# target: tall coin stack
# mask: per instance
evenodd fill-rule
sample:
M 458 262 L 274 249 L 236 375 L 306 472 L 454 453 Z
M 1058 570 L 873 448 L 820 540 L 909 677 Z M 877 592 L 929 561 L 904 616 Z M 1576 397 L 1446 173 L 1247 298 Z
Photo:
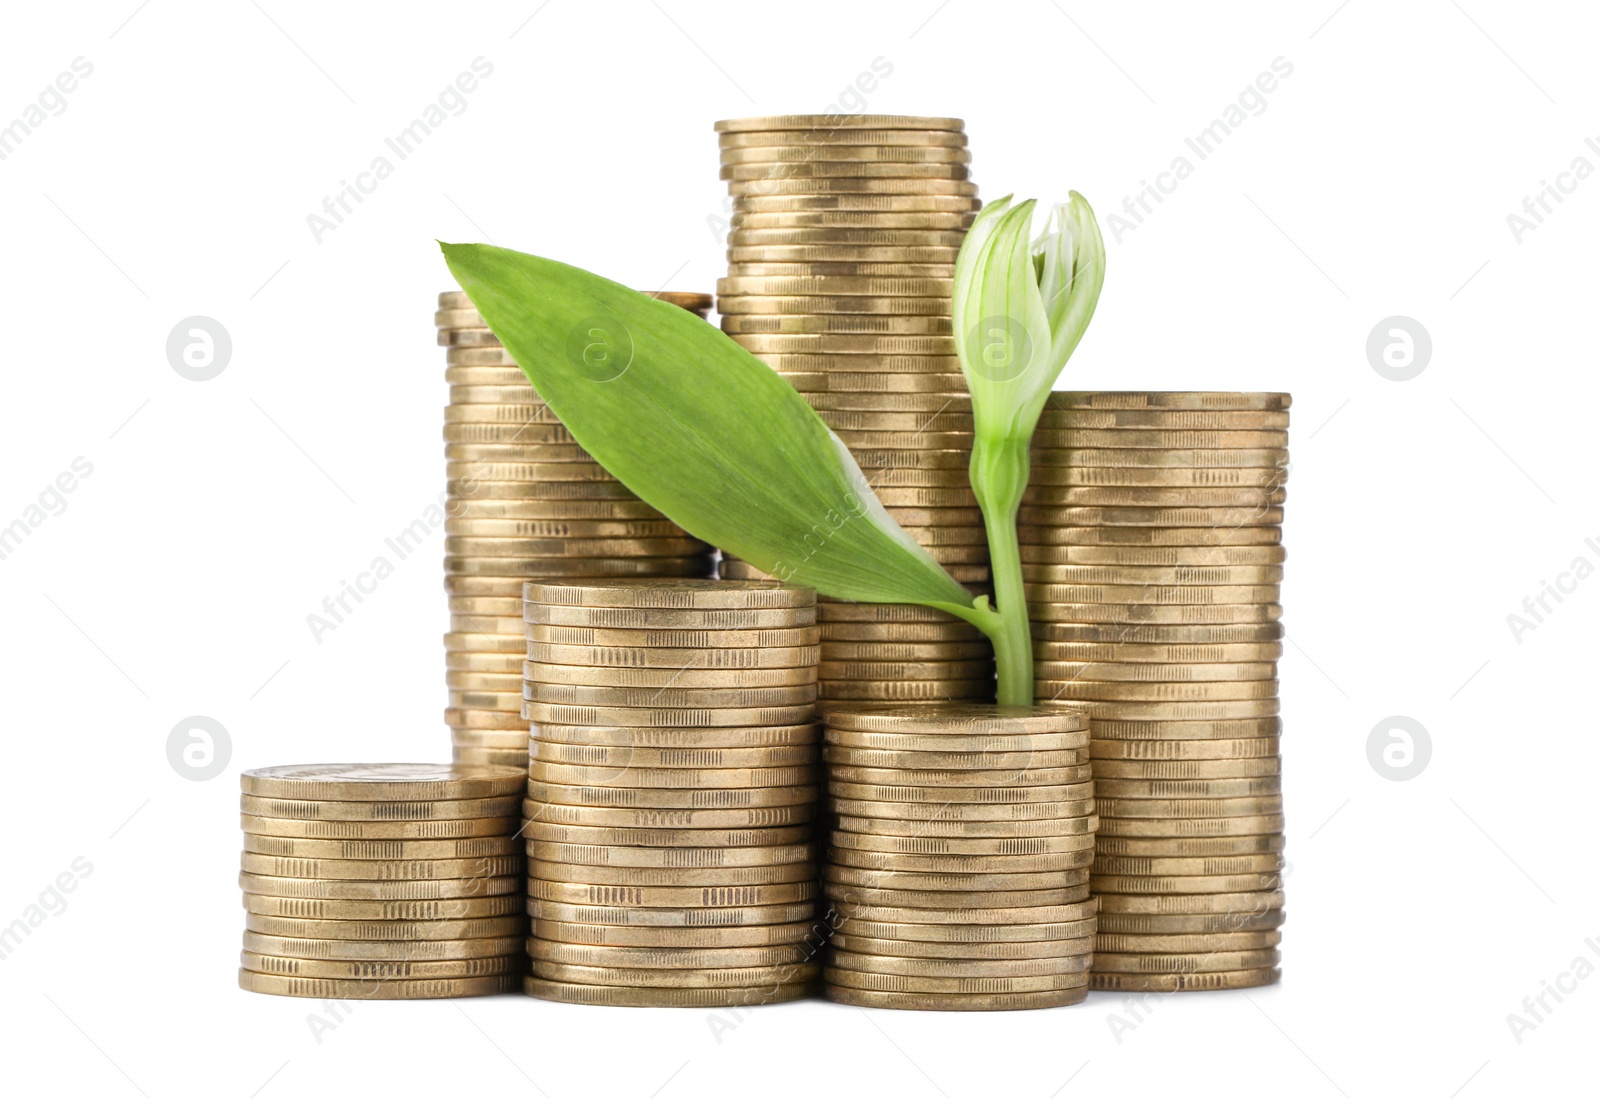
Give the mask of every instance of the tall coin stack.
M 445 641 L 449 708 L 446 712 L 457 763 L 526 766 L 527 726 L 520 716 L 523 633 L 521 586 L 526 580 L 627 576 L 709 576 L 713 552 L 633 495 L 581 448 L 544 403 L 463 292 L 453 290 L 439 295 L 438 342 L 448 348 L 446 378 L 451 388 L 444 429 L 448 484 L 445 577 L 452 619 Z M 711 303 L 710 295 L 662 292 L 656 296 L 703 316 Z
M 1092 988 L 1149 991 L 1253 987 L 1279 979 L 1283 831 L 1276 662 L 1281 653 L 1282 522 L 1290 396 L 1272 393 L 1056 393 L 1041 418 L 1019 530 L 1035 639 L 1037 696 L 1070 701 L 1092 713 L 1093 761 L 1100 821 L 1092 883 L 1101 910 Z
M 815 981 L 817 864 L 812 828 L 819 776 L 814 700 L 819 653 L 814 591 L 772 583 L 683 581 L 527 584 L 527 716 L 532 720 L 526 825 L 533 975 L 525 986 L 533 996 L 567 1002 L 621 1006 L 745 1006 L 799 999 Z
M 1096 926 L 1088 869 L 1094 854 L 1094 785 L 1090 778 L 1088 723 L 1081 712 L 1060 707 L 928 706 L 828 706 L 824 749 L 831 809 L 838 816 L 825 871 L 825 891 L 833 906 L 826 996 L 856 1006 L 941 1010 L 990 1010 L 1057 1006 L 1079 1002 L 1086 997 Z
M 239 982 L 248 991 L 329 999 L 423 999 L 478 995 L 516 990 L 524 968 L 519 796 L 525 780 L 521 769 L 432 764 L 339 764 L 271 767 L 242 773 L 241 822 L 245 835 L 240 880 L 247 914 Z
M 850 449 L 888 511 L 961 581 L 982 588 L 988 581 L 986 537 L 966 475 L 973 430 L 970 400 L 949 333 L 954 259 L 978 203 L 961 119 L 915 117 L 815 115 L 751 118 L 717 122 L 722 168 L 732 199 L 728 277 L 718 285 L 723 330 L 789 380 Z M 867 606 L 823 600 L 819 609 L 824 645 L 818 695 L 825 699 L 890 700 L 988 699 L 993 693 L 992 650 L 972 626 L 922 606 Z M 724 559 L 723 576 L 753 579 L 761 575 L 743 561 Z

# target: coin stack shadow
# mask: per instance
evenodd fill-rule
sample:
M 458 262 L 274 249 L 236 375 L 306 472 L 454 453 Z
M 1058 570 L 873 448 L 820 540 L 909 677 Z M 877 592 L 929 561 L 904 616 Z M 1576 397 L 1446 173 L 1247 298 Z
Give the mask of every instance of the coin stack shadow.
M 1097 927 L 1088 882 L 1094 842 L 1094 789 L 1088 759 L 1088 722 L 1081 712 L 1061 707 L 997 707 L 958 703 L 945 705 L 829 705 L 825 710 L 825 756 L 830 808 L 838 816 L 824 873 L 831 936 L 824 988 L 829 999 L 858 1006 L 938 1010 L 994 1010 L 1058 1006 L 1083 1001 Z
M 516 991 L 525 968 L 521 937 L 525 926 L 519 796 L 525 781 L 520 769 L 439 764 L 290 765 L 247 771 L 241 777 L 241 824 L 245 834 L 240 881 L 247 915 L 238 984 L 255 992 L 332 999 L 428 999 Z
M 1108 990 L 1157 991 L 1243 988 L 1279 979 L 1283 832 L 1276 662 L 1281 653 L 1282 506 L 1285 496 L 1289 394 L 1264 393 L 1053 393 L 1035 437 L 1031 483 L 1020 514 L 1020 539 L 1035 639 L 1037 697 L 1067 701 L 1092 713 L 1093 763 L 1100 821 L 1091 885 L 1101 906 L 1092 988 Z
M 526 580 L 626 576 L 708 577 L 714 569 L 711 547 L 691 537 L 625 488 L 579 446 L 540 397 L 462 291 L 439 294 L 438 342 L 445 346 L 450 397 L 444 427 L 447 476 L 445 584 L 451 613 L 451 632 L 445 636 L 447 684 L 454 759 L 461 763 L 525 766 L 528 731 L 521 714 L 523 632 L 521 586 Z M 662 292 L 654 295 L 704 317 L 712 299 L 706 294 Z
M 969 176 L 970 155 L 961 119 L 816 114 L 718 121 L 722 168 L 732 201 L 728 277 L 718 283 L 722 330 L 789 380 L 851 450 L 871 487 L 893 515 L 957 580 L 983 588 L 988 582 L 987 540 L 966 473 L 973 432 L 971 405 L 950 334 L 951 288 L 956 254 L 979 202 Z M 824 699 L 891 700 L 992 699 L 992 650 L 974 627 L 931 608 L 854 604 L 824 599 L 818 607 L 824 642 L 818 696 Z M 724 557 L 722 576 L 749 579 L 763 576 L 746 562 Z M 817 536 L 825 539 L 833 517 L 818 515 Z
M 815 691 L 819 655 L 814 591 L 770 582 L 664 581 L 527 584 L 527 715 L 532 722 L 526 818 L 532 970 L 526 990 L 544 999 L 615 1006 L 747 1006 L 798 999 L 815 983 L 817 867 L 813 828 L 819 778 Z

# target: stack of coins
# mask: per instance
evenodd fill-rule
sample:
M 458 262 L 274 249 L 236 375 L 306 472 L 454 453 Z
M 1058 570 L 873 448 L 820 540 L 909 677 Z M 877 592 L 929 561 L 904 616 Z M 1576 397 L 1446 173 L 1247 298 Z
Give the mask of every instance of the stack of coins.
M 818 735 L 814 704 L 819 650 L 813 591 L 770 583 L 686 581 L 528 583 L 527 716 L 534 721 L 526 812 L 532 970 L 529 994 L 558 1001 L 619 1006 L 746 1006 L 801 998 L 817 975 L 813 932 L 818 878 L 812 824 L 818 801 Z
M 450 598 L 451 632 L 444 637 L 454 760 L 461 763 L 526 766 L 527 726 L 520 716 L 523 633 L 521 587 L 526 580 L 624 576 L 709 576 L 713 568 L 712 551 L 633 495 L 577 445 L 461 291 L 439 294 L 438 342 L 448 348 L 446 378 L 451 388 L 444 426 L 447 478 L 445 586 Z M 712 302 L 708 294 L 662 292 L 656 296 L 703 316 Z
M 241 806 L 244 849 L 240 879 L 247 914 L 239 984 L 249 991 L 330 999 L 420 999 L 469 996 L 514 991 L 524 969 L 519 797 L 525 779 L 520 769 L 434 764 L 331 764 L 274 767 L 243 772 Z
M 1102 907 L 1092 987 L 1110 990 L 1222 989 L 1268 984 L 1279 979 L 1283 831 L 1276 662 L 1281 653 L 1279 588 L 1289 395 L 1270 393 L 1056 393 L 1035 436 L 1032 481 L 1021 515 L 1020 538 L 1034 626 L 1037 695 L 1086 708 L 1093 718 L 1092 756 L 1101 822 L 1091 885 Z
M 961 119 L 830 115 L 751 118 L 717 122 L 722 165 L 732 198 L 728 277 L 718 283 L 722 329 L 790 381 L 850 449 L 888 511 L 959 580 L 982 589 L 988 580 L 986 537 L 966 475 L 973 430 L 971 404 L 949 332 L 954 258 L 978 205 Z M 818 695 L 825 699 L 890 700 L 988 699 L 993 693 L 992 653 L 974 627 L 928 608 L 860 606 L 824 600 L 818 611 L 824 638 Z M 761 576 L 743 561 L 724 560 L 723 575 L 740 579 Z
M 986 1010 L 1060 1006 L 1085 999 L 1096 925 L 1088 881 L 1096 821 L 1089 763 L 1087 722 L 1082 713 L 1064 707 L 915 705 L 827 707 L 824 753 L 831 810 L 838 815 L 824 876 L 833 934 L 825 977 L 828 998 L 859 1006 L 941 1010 Z

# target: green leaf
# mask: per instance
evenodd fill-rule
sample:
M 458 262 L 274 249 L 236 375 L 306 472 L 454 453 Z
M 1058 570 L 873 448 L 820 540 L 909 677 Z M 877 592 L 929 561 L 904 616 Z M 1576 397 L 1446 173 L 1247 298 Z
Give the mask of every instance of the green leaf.
M 577 441 L 627 487 L 689 532 L 785 580 L 846 600 L 934 605 L 973 621 L 992 616 L 887 514 L 845 446 L 787 382 L 711 325 L 690 313 L 583 270 L 544 258 L 486 245 L 440 244 L 451 270 L 491 328 Z

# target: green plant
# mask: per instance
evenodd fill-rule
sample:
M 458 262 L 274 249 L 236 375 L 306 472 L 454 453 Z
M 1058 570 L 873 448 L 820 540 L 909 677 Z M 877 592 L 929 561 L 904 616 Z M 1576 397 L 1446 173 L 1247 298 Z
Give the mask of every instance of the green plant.
M 1051 385 L 1089 320 L 1103 275 L 1104 249 L 1087 203 L 1074 193 L 1071 206 L 1059 208 L 1060 228 L 1042 237 L 1037 257 L 1026 242 L 1032 202 L 1010 209 L 1008 198 L 981 211 L 958 259 L 955 304 L 956 342 L 972 394 L 978 433 L 970 470 L 996 561 L 997 606 L 964 590 L 887 514 L 847 449 L 790 384 L 719 331 L 678 308 L 573 266 L 489 245 L 441 244 L 452 273 L 535 387 L 581 445 L 633 492 L 684 528 L 780 579 L 812 586 L 825 595 L 864 602 L 915 603 L 942 609 L 979 627 L 995 644 L 1001 704 L 1032 702 L 1031 646 L 1014 519 L 1028 477 L 1028 441 Z

